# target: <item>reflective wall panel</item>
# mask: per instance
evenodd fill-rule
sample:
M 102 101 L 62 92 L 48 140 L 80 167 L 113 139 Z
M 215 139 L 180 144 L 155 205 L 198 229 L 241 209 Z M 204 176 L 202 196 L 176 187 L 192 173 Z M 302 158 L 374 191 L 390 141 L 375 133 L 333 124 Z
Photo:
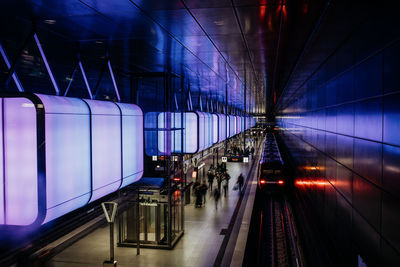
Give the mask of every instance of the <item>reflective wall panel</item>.
M 283 139 L 290 149 L 303 173 L 297 175 L 299 180 L 310 181 L 308 190 L 299 187 L 300 195 L 306 199 L 314 199 L 308 203 L 318 211 L 324 223 L 324 228 L 331 237 L 339 251 L 348 256 L 349 250 L 360 254 L 369 266 L 378 265 L 395 266 L 393 259 L 400 259 L 400 237 L 396 228 L 400 221 L 399 203 L 400 195 L 400 98 L 399 76 L 393 76 L 399 70 L 400 54 L 399 41 L 378 39 L 364 46 L 374 45 L 369 54 L 360 55 L 354 39 L 350 37 L 345 45 L 354 48 L 346 54 L 333 55 L 316 71 L 297 96 L 291 99 L 288 106 L 281 110 L 277 122 L 283 130 Z M 343 57 L 353 58 L 352 64 L 341 69 L 341 64 Z M 323 188 L 311 185 L 316 180 L 327 184 Z M 337 230 L 337 225 L 344 225 L 345 234 Z M 322 171 L 317 174 L 309 170 L 311 166 Z M 324 195 L 324 205 L 318 200 L 320 194 Z M 350 242 L 350 247 L 342 246 L 344 241 Z M 344 214 L 342 218 L 331 214 Z

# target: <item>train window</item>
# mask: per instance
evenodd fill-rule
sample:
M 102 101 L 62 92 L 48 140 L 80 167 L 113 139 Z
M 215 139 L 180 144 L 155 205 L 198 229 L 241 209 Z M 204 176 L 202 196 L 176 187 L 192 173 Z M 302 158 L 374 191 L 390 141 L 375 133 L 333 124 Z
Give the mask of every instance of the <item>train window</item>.
M 282 172 L 279 170 L 275 170 L 275 174 L 280 174 Z
M 263 170 L 263 174 L 273 174 L 273 170 L 271 169 L 266 169 L 268 170 Z

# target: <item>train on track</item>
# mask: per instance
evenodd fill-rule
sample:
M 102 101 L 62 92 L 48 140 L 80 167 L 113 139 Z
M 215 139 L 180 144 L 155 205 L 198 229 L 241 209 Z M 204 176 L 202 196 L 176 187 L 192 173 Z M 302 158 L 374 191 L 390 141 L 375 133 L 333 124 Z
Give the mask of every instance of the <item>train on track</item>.
M 284 189 L 287 185 L 287 180 L 285 176 L 284 166 L 284 162 L 281 155 L 275 136 L 275 134 L 271 132 L 267 132 L 259 165 L 258 170 L 258 186 L 260 190 L 269 190 L 267 189 L 275 190 Z

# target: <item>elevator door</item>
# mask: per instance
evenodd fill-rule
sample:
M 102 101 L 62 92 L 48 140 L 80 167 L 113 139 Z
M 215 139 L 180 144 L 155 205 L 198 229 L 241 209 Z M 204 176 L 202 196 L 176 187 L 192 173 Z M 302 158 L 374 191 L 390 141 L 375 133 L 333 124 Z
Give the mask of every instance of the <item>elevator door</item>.
M 166 227 L 165 226 L 165 211 L 166 205 L 161 203 L 154 205 L 140 205 L 140 243 L 149 244 L 158 244 L 163 243 L 164 240 Z

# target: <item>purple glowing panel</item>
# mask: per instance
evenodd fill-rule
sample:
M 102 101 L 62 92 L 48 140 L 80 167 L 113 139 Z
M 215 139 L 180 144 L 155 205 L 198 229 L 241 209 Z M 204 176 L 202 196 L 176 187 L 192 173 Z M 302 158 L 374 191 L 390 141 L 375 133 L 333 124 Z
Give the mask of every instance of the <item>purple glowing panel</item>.
M 171 144 L 171 134 L 170 130 L 166 130 L 173 128 L 174 123 L 171 118 L 172 117 L 171 113 L 167 112 L 163 112 L 158 114 L 157 119 L 158 120 L 157 125 L 159 130 L 157 135 L 158 150 L 161 155 L 170 155 L 171 152 L 175 146 L 175 144 Z
M 230 137 L 230 122 L 229 115 L 226 115 L 226 139 Z
M 241 125 L 240 120 L 240 116 L 235 116 L 236 129 L 235 133 L 238 134 L 241 132 L 240 125 Z
M 176 130 L 171 130 L 170 134 L 171 136 L 171 148 L 173 152 L 177 153 L 181 153 L 182 147 L 182 132 L 181 128 L 183 127 L 184 129 L 183 131 L 187 130 L 186 129 L 185 124 L 186 115 L 181 113 L 171 113 L 171 128 L 174 129 L 178 129 Z M 186 141 L 184 136 L 183 145 L 183 149 L 185 152 L 185 145 Z M 182 116 L 184 122 L 182 127 Z M 185 137 L 185 133 L 183 133 L 184 135 Z
M 4 179 L 3 175 L 4 171 L 3 160 L 3 155 L 4 151 L 3 144 L 2 139 L 3 141 L 3 131 L 2 126 L 0 126 L 0 178 L 1 176 L 0 183 L 0 224 L 4 224 L 5 223 L 4 212 Z M 3 114 L 2 112 L 3 108 L 3 101 L 1 97 L 0 100 L 0 125 L 4 125 L 3 124 Z
M 46 217 L 44 223 L 59 217 L 88 203 L 90 197 L 91 189 L 90 176 L 91 178 L 90 161 L 90 112 L 86 103 L 80 99 L 74 98 L 43 95 L 37 95 L 43 103 L 45 113 L 45 139 L 46 161 L 46 204 L 47 208 Z
M 205 113 L 206 117 L 206 123 L 205 127 L 206 133 L 206 138 L 207 142 L 206 148 L 208 148 L 212 146 L 213 142 L 213 122 L 212 115 L 209 113 Z
M 131 104 L 127 104 L 117 103 L 121 111 L 122 117 L 122 153 L 123 179 L 121 187 L 124 187 L 130 184 L 139 180 L 142 176 L 144 170 L 143 153 L 143 114 L 141 110 L 138 106 Z
M 37 150 L 36 111 L 34 104 L 30 100 L 23 98 L 6 98 L 3 103 L 4 107 L 3 122 L 4 126 L 3 131 L 4 145 L 5 143 L 4 152 L 5 156 L 4 161 L 4 173 L 5 197 L 6 201 L 5 206 L 6 211 L 4 221 L 5 224 L 14 225 L 29 225 L 35 222 L 38 215 Z
M 229 115 L 229 137 L 231 137 L 235 135 L 236 133 L 235 134 L 236 128 L 236 121 L 235 116 L 231 115 Z
M 205 149 L 206 147 L 206 143 L 205 126 L 205 114 L 202 112 L 197 112 L 197 113 L 199 117 L 199 127 L 198 125 L 199 133 L 199 151 L 201 151 Z
M 197 115 L 192 112 L 188 112 L 184 114 L 184 123 L 183 127 L 185 128 L 184 133 L 184 152 L 187 153 L 194 153 L 198 151 L 198 130 Z M 179 115 L 180 117 L 180 113 L 178 113 Z
M 198 151 L 198 130 L 197 117 L 196 113 L 192 112 L 187 112 L 183 114 L 183 124 L 181 124 L 182 118 L 182 113 L 160 113 L 158 116 L 158 125 L 159 129 L 165 129 L 158 131 L 158 145 L 161 153 L 165 154 L 166 148 L 170 141 L 171 151 L 177 153 L 181 153 L 182 145 L 181 128 L 183 128 L 183 149 L 184 153 L 194 153 Z M 170 130 L 166 131 L 165 127 L 168 121 L 170 122 L 170 128 L 179 130 Z
M 219 142 L 224 141 L 227 137 L 226 132 L 227 128 L 226 121 L 226 115 L 222 114 L 218 114 L 219 120 Z
M 119 189 L 122 177 L 121 162 L 121 116 L 120 111 L 117 105 L 111 102 L 91 100 L 85 100 L 88 104 L 91 110 L 92 153 L 92 196 L 90 201 L 92 202 L 102 197 Z
M 219 131 L 219 119 L 217 114 L 212 114 L 213 131 L 213 144 L 214 144 L 218 143 L 219 137 L 218 133 Z

